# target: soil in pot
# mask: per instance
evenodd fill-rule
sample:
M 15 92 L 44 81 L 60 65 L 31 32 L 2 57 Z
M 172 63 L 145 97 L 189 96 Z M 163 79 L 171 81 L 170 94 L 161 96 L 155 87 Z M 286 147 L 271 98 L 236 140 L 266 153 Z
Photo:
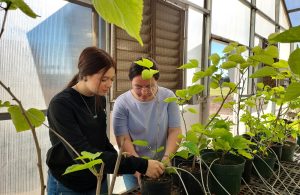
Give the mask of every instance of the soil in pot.
M 157 179 L 153 179 L 146 176 L 142 177 L 141 184 L 141 194 L 144 195 L 156 195 L 160 194 L 167 195 L 171 195 L 172 185 L 172 181 L 171 176 L 167 175 L 164 175 Z
M 245 163 L 245 159 L 242 157 L 234 155 L 227 154 L 223 160 L 221 165 L 218 159 L 217 159 L 211 167 L 211 169 L 212 173 L 209 173 L 209 175 L 208 179 L 210 191 L 215 194 L 220 195 L 227 194 L 225 191 L 221 186 L 221 185 L 232 195 L 236 195 L 239 193 L 240 189 L 241 179 L 244 168 Z M 214 160 L 221 157 L 219 153 L 207 153 L 201 156 L 204 161 L 208 164 L 211 164 L 213 160 Z M 219 183 L 215 180 L 212 174 L 216 177 L 219 182 Z
M 293 159 L 295 151 L 296 146 L 297 146 L 295 142 L 287 141 L 285 141 L 285 142 L 282 149 L 282 156 L 281 160 L 284 161 L 291 161 L 289 162 L 293 161 Z

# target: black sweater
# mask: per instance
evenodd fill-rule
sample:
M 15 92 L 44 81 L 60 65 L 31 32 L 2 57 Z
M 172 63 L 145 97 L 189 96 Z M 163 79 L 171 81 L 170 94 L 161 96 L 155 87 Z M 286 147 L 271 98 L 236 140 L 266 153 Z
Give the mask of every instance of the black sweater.
M 104 174 L 113 173 L 117 157 L 117 153 L 108 139 L 106 132 L 106 114 L 104 109 L 97 109 L 98 118 L 94 119 L 90 111 L 95 112 L 94 108 L 95 102 L 95 97 L 82 96 L 91 110 L 89 111 L 79 93 L 72 88 L 67 88 L 55 96 L 50 102 L 47 115 L 49 124 L 49 126 L 57 132 L 69 142 L 75 149 L 79 153 L 86 151 L 93 153 L 99 152 L 103 152 L 100 157 L 105 164 L 104 169 Z M 96 178 L 89 170 L 85 170 L 63 175 L 62 175 L 68 166 L 78 163 L 78 161 L 72 160 L 77 157 L 55 134 L 50 131 L 50 138 L 52 146 L 47 153 L 47 164 L 53 176 L 68 188 L 79 192 L 89 190 L 96 187 Z M 119 170 L 119 174 L 131 174 L 137 171 L 144 174 L 146 171 L 148 165 L 148 161 L 144 159 L 133 157 L 122 158 Z M 100 97 L 103 106 L 101 107 L 105 108 L 105 97 Z

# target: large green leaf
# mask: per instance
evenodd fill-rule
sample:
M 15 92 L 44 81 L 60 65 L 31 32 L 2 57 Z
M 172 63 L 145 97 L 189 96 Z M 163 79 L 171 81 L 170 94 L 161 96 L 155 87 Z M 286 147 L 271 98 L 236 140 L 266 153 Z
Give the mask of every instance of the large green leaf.
M 274 42 L 289 43 L 300 42 L 300 26 L 295 26 L 297 27 L 293 27 L 283 32 L 276 35 L 273 35 L 269 36 L 269 40 L 270 42 Z
M 265 53 L 270 56 L 274 58 L 278 58 L 279 54 L 278 49 L 276 46 L 272 45 L 268 46 L 265 50 Z
M 25 131 L 30 129 L 30 127 L 22 113 L 20 107 L 15 105 L 8 108 L 8 112 L 9 112 L 17 132 Z M 45 121 L 45 117 L 44 113 L 39 110 L 32 108 L 28 110 L 27 109 L 26 114 L 29 119 L 31 123 L 34 127 L 38 127 Z
M 103 152 L 98 152 L 94 153 L 96 154 L 85 151 L 82 151 L 81 154 L 82 156 L 76 158 L 76 160 L 84 159 L 88 159 L 93 160 L 99 157 L 102 153 Z
M 30 17 L 35 18 L 39 16 L 35 13 L 33 11 L 23 0 L 0 0 L 0 2 L 12 3 L 11 4 L 11 5 L 9 9 L 15 9 L 19 8 L 23 13 Z
M 104 162 L 100 159 L 95 159 L 97 160 L 94 160 L 84 164 L 76 164 L 68 167 L 63 174 L 63 175 L 74 172 L 83 170 L 91 168 L 98 164 L 100 164 Z
M 284 100 L 287 101 L 293 100 L 294 99 L 300 96 L 300 83 L 292 83 L 287 87 L 285 96 Z
M 177 101 L 177 97 L 169 97 L 165 99 L 164 98 L 164 102 L 168 103 Z
M 244 63 L 245 61 L 243 57 L 239 54 L 233 54 L 228 56 L 228 60 L 231 61 L 238 63 Z
M 274 60 L 272 56 L 264 54 L 256 54 L 252 56 L 250 56 L 250 59 L 263 63 L 268 65 L 272 65 L 274 62 Z
M 204 86 L 200 84 L 197 84 L 193 85 L 189 87 L 188 86 L 188 91 L 189 95 L 193 96 L 194 95 L 198 94 L 204 90 Z
M 108 22 L 116 25 L 125 30 L 128 34 L 134 38 L 142 45 L 143 45 L 142 39 L 141 39 L 140 35 L 140 31 L 142 23 L 143 5 L 143 1 L 141 0 L 92 0 L 92 2 L 96 10 L 101 17 Z
M 210 56 L 209 57 L 209 58 L 212 62 L 213 65 L 218 65 L 219 62 L 221 58 L 220 57 L 217 53 L 215 53 Z
M 300 75 L 300 49 L 298 48 L 290 54 L 288 61 L 291 71 L 296 74 Z
M 287 61 L 283 60 L 279 60 L 279 61 L 272 64 L 272 67 L 277 68 L 288 68 L 289 65 Z
M 251 75 L 250 74 L 250 78 L 259 78 L 267 76 L 274 76 L 278 74 L 278 73 L 275 68 L 267 66 L 264 67 L 260 69 L 259 69 Z
M 143 140 L 135 140 L 131 143 L 138 146 L 142 146 L 145 147 L 149 145 L 149 143 L 147 141 Z
M 228 69 L 236 67 L 237 63 L 233 61 L 227 61 L 223 63 L 222 62 L 221 68 L 226 69 Z
M 135 61 L 135 63 L 141 66 L 145 67 L 149 69 L 153 66 L 153 62 L 150 60 L 146 58 L 143 58 L 140 60 Z
M 192 59 L 186 64 L 181 65 L 183 66 L 178 67 L 178 69 L 188 69 L 197 68 L 198 66 L 198 60 L 194 59 Z

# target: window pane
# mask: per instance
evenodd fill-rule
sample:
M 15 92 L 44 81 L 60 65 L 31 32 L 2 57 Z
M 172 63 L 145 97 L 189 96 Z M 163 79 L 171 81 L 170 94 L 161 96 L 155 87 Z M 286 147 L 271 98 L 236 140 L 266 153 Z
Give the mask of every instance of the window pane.
M 300 6 L 300 1 L 294 0 L 285 0 L 287 8 L 288 9 L 292 9 L 299 8 Z
M 273 0 L 256 0 L 256 5 L 258 9 L 259 9 L 267 15 L 274 20 L 275 20 L 275 1 Z
M 77 5 L 58 0 L 49 0 L 41 2 L 37 0 L 27 1 L 29 5 L 39 5 L 31 8 L 41 17 L 34 19 L 24 15 L 21 11 L 10 11 L 3 36 L 0 42 L 0 63 L 1 71 L 0 76 L 4 83 L 11 87 L 16 96 L 20 97 L 25 107 L 36 107 L 42 109 L 46 108 L 52 96 L 63 88 L 71 77 L 77 70 L 76 66 L 79 55 L 83 48 L 92 44 L 91 21 L 91 9 Z M 5 99 L 9 99 L 8 94 L 1 89 L 0 90 Z
M 292 26 L 296 26 L 300 25 L 300 11 L 296 12 L 293 12 L 289 14 L 291 19 Z
M 279 24 L 281 25 L 286 29 L 290 28 L 289 27 L 288 15 L 287 15 L 285 10 L 284 9 L 282 2 L 280 0 L 280 4 L 279 17 Z
M 196 59 L 200 62 L 201 62 L 202 40 L 202 33 L 203 15 L 195 10 L 191 8 L 188 11 L 188 31 L 187 50 L 187 59 Z M 193 73 L 196 71 L 193 69 L 188 69 L 187 72 L 187 82 L 186 80 L 187 86 L 188 86 L 192 85 L 192 81 Z
M 212 33 L 219 36 L 233 40 L 245 45 L 249 45 L 249 39 L 250 19 L 250 9 L 246 6 L 240 2 L 236 0 L 226 0 L 228 1 L 220 0 L 214 0 L 212 6 Z M 234 12 L 233 10 L 234 7 Z
M 54 94 L 63 89 L 67 82 L 76 71 L 78 56 L 83 48 L 92 44 L 91 23 L 91 9 L 63 1 L 59 0 L 26 0 L 26 2 L 40 17 L 34 19 L 27 16 L 18 10 L 9 12 L 6 23 L 4 34 L 0 41 L 0 78 L 24 104 L 25 109 L 33 107 L 41 109 L 46 109 L 50 99 Z M 0 121 L 0 151 L 1 171 L 0 194 L 18 194 L 27 195 L 40 194 L 40 185 L 37 167 L 36 153 L 32 136 L 30 131 L 19 133 L 16 132 L 11 120 Z M 46 173 L 47 167 L 45 163 L 46 152 L 49 148 L 50 144 L 47 127 L 36 128 L 42 152 L 44 173 Z M 11 100 L 7 92 L 0 87 L 1 100 Z M 2 21 L 4 12 L 0 12 L 0 20 Z M 48 177 L 44 174 L 45 179 Z
M 260 16 L 261 15 L 256 14 L 256 25 L 255 29 L 256 33 L 265 38 L 269 38 L 268 37 L 270 34 L 275 32 L 275 26 Z
M 195 4 L 203 7 L 204 3 L 204 0 L 189 0 L 187 1 L 191 2 Z

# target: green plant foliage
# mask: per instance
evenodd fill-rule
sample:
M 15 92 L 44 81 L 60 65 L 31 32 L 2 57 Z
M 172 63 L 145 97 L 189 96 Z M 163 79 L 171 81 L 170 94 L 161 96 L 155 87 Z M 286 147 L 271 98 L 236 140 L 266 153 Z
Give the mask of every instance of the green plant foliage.
M 199 84 L 194 84 L 196 85 L 193 85 L 187 88 L 189 89 L 187 90 L 189 95 L 192 96 L 198 94 L 204 90 L 204 86 Z
M 274 43 L 278 42 L 283 43 L 291 43 L 300 42 L 300 26 L 296 26 L 291 28 L 290 29 L 278 34 L 271 34 L 268 39 L 270 43 Z
M 250 78 L 259 78 L 267 76 L 274 76 L 278 74 L 277 70 L 275 68 L 268 66 L 266 66 L 264 67 L 260 69 L 259 69 L 250 76 Z
M 11 105 L 9 101 L 6 101 L 2 103 L 1 99 L 0 102 L 0 108 L 3 107 L 9 107 Z
M 274 62 L 274 61 L 273 57 L 265 54 L 256 54 L 252 56 L 250 56 L 250 59 L 255 60 L 255 61 L 263 63 L 268 65 L 272 65 Z
M 209 57 L 209 58 L 211 61 L 213 65 L 217 66 L 218 65 L 221 58 L 220 57 L 217 53 L 215 53 L 210 56 Z
M 138 146 L 141 146 L 146 147 L 150 144 L 146 141 L 144 140 L 135 140 L 131 143 Z
M 145 67 L 149 69 L 153 66 L 153 62 L 150 60 L 146 58 L 141 58 L 143 59 L 133 62 L 141 66 Z
M 286 92 L 284 99 L 286 101 L 290 101 L 300 96 L 300 83 L 292 83 L 287 87 Z
M 177 98 L 175 97 L 169 97 L 165 99 L 164 98 L 164 102 L 168 103 L 177 101 Z
M 225 70 L 236 67 L 237 63 L 233 61 L 225 61 L 227 62 L 223 62 L 221 66 L 221 68 L 225 69 Z
M 192 108 L 188 108 L 187 110 L 192 113 L 194 114 L 198 114 L 197 113 L 196 109 Z
M 288 62 L 286 60 L 282 60 L 280 59 L 279 61 L 272 64 L 272 67 L 277 68 L 288 68 L 289 66 Z
M 156 70 L 150 69 L 146 69 L 142 71 L 142 75 L 141 75 L 143 80 L 148 80 L 152 78 L 154 74 L 158 73 L 158 71 Z
M 121 0 L 92 0 L 92 2 L 96 10 L 101 17 L 108 22 L 116 25 L 125 30 L 130 36 L 134 38 L 143 46 L 143 42 L 140 36 L 140 31 L 142 23 L 143 5 L 143 1 L 139 0 L 125 0 L 127 1 Z
M 177 68 L 178 69 L 186 69 L 197 68 L 199 63 L 198 64 L 198 60 L 194 59 L 191 59 L 187 64 L 183 64 L 183 65 Z
M 298 48 L 290 54 L 288 61 L 291 71 L 295 74 L 300 75 L 300 49 Z
M 76 164 L 68 167 L 63 174 L 63 175 L 87 169 L 91 169 L 95 170 L 95 165 L 98 165 L 103 163 L 104 162 L 100 159 L 95 159 L 97 158 L 102 154 L 98 152 L 94 154 L 89 152 L 83 151 L 82 153 L 81 151 L 81 156 L 78 157 L 74 160 L 81 160 L 85 159 L 89 160 L 89 162 L 81 164 Z
M 278 58 L 279 56 L 279 52 L 277 47 L 273 45 L 271 45 L 266 48 L 265 49 L 265 53 L 270 56 L 274 58 Z
M 11 106 L 8 108 L 8 112 L 9 112 L 12 119 L 12 121 L 15 127 L 17 132 L 19 132 L 31 129 L 25 118 L 22 113 L 21 109 L 19 106 L 13 105 L 15 106 Z M 26 114 L 29 119 L 31 123 L 34 127 L 38 127 L 43 124 L 43 123 L 45 120 L 45 116 L 43 112 L 34 108 L 30 108 L 30 109 L 26 111 Z
M 9 4 L 11 4 L 9 8 L 9 10 L 14 10 L 19 8 L 23 13 L 30 17 L 34 18 L 39 17 L 23 0 L 0 0 L 0 2 L 4 2 L 8 5 Z

